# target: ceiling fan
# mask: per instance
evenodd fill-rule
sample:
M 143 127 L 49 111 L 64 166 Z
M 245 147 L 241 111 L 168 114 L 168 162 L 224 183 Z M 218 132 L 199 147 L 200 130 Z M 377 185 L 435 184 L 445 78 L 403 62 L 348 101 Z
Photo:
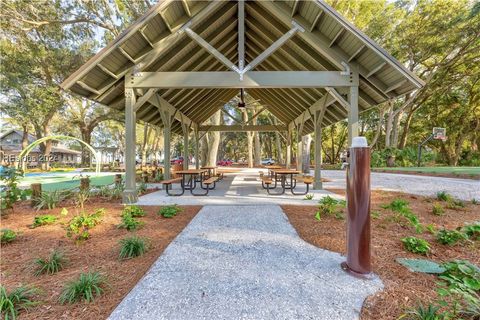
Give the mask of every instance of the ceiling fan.
M 258 103 L 261 100 L 254 100 L 246 102 L 245 99 L 245 92 L 243 88 L 242 89 L 241 87 L 239 96 L 234 97 L 232 100 L 228 101 L 224 101 L 220 100 L 220 102 L 225 103 L 231 103 L 233 99 L 234 100 L 237 100 L 237 108 L 242 109 L 254 109 L 259 106 L 253 106 L 253 105 Z M 264 106 L 267 106 L 262 104 L 261 106 L 266 107 Z

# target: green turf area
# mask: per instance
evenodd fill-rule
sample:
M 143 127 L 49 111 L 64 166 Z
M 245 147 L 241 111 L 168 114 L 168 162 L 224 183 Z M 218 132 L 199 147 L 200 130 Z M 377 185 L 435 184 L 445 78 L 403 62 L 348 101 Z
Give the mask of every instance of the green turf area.
M 65 190 L 75 188 L 80 185 L 80 176 L 78 175 L 55 173 L 55 174 L 28 176 L 23 177 L 20 181 L 19 185 L 22 187 L 27 187 L 34 183 L 41 183 L 43 192 L 44 191 Z M 90 173 L 86 174 L 83 174 L 84 177 L 88 175 L 90 179 L 91 186 L 107 185 L 113 183 L 115 174 L 113 173 L 102 173 L 101 172 L 99 176 L 95 176 L 95 173 Z
M 373 168 L 376 169 L 388 171 L 406 171 L 411 172 L 432 173 L 444 173 L 449 174 L 472 175 L 480 175 L 480 167 L 392 167 L 394 168 L 388 167 L 383 167 L 379 168 Z

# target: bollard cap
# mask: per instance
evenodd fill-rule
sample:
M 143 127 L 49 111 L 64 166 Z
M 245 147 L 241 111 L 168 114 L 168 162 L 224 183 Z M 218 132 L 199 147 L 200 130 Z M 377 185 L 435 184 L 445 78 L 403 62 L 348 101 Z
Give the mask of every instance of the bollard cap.
M 353 148 L 357 148 L 368 147 L 368 145 L 366 137 L 361 136 L 359 137 L 355 137 L 353 138 L 351 147 Z

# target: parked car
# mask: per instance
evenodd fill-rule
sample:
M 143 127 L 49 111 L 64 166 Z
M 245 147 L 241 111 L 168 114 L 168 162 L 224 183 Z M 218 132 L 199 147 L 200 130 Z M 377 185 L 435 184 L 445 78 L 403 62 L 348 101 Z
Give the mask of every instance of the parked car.
M 275 164 L 275 160 L 271 158 L 265 158 L 267 159 L 263 159 L 261 162 L 262 165 L 271 165 Z
M 231 166 L 233 163 L 233 161 L 229 159 L 225 159 L 217 161 L 217 165 L 222 166 Z
M 178 157 L 171 159 L 171 164 L 182 164 L 184 160 L 183 156 L 179 156 L 181 157 Z

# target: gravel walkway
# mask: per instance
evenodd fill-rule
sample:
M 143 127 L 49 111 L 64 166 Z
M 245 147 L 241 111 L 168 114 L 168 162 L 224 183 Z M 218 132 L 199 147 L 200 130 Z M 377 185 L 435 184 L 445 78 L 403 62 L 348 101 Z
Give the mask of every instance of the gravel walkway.
M 399 191 L 407 193 L 429 196 L 435 196 L 438 191 L 445 191 L 459 199 L 468 201 L 474 199 L 480 200 L 480 180 L 450 178 L 427 176 L 404 174 L 396 174 L 371 172 L 371 183 L 372 189 L 379 189 L 391 191 Z M 331 182 L 324 183 L 324 188 L 345 188 L 345 171 L 335 170 L 323 170 L 322 177 L 332 180 Z
M 339 264 L 345 259 L 341 255 L 312 246 L 300 239 L 279 206 L 273 205 L 249 206 L 205 206 L 179 236 L 173 241 L 143 278 L 112 313 L 109 319 L 268 319 L 357 319 L 365 298 L 384 287 L 379 279 L 361 280 L 350 276 L 340 269 Z

